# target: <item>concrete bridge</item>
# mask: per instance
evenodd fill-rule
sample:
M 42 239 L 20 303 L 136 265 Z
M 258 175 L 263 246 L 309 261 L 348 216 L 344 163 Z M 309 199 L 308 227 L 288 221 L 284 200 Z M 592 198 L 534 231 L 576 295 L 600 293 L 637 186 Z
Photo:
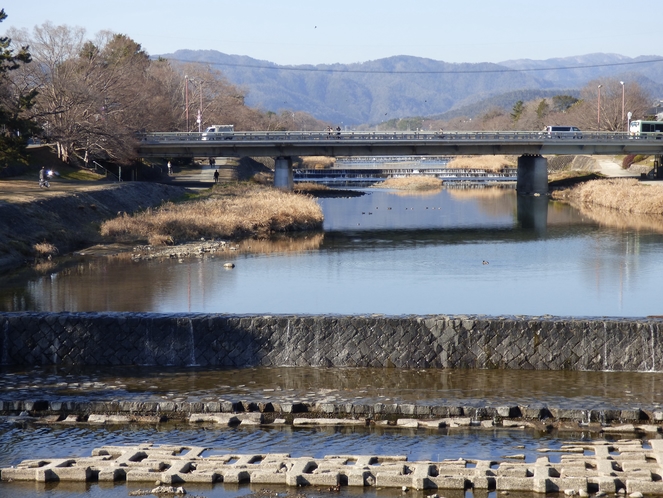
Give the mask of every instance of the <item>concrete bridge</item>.
M 624 133 L 600 132 L 564 133 L 532 132 L 419 132 L 293 131 L 281 132 L 258 131 L 221 134 L 214 140 L 204 140 L 201 133 L 153 133 L 142 135 L 138 150 L 140 157 L 271 157 L 275 158 L 275 186 L 288 189 L 292 187 L 293 179 L 292 156 L 441 156 L 464 155 L 518 155 L 517 191 L 521 194 L 547 194 L 547 155 L 615 155 L 638 154 L 658 156 L 657 165 L 661 164 L 663 152 L 663 134 L 649 134 L 634 136 Z

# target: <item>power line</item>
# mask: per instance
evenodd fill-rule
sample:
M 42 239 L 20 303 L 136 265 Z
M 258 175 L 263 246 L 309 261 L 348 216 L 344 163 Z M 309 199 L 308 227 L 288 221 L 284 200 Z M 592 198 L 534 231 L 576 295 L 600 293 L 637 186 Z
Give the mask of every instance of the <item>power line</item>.
M 207 64 L 213 66 L 221 66 L 241 68 L 262 69 L 285 71 L 339 73 L 356 74 L 465 74 L 498 73 L 536 72 L 545 71 L 556 71 L 576 69 L 583 69 L 607 67 L 614 67 L 663 62 L 663 58 L 640 61 L 634 61 L 615 63 L 593 64 L 544 68 L 523 68 L 517 69 L 505 68 L 495 69 L 435 71 L 414 71 L 382 70 L 364 70 L 340 69 L 313 67 L 304 67 L 282 66 L 275 65 L 269 66 L 254 64 L 246 64 L 215 62 L 210 62 L 180 59 L 166 59 L 178 62 L 185 63 Z

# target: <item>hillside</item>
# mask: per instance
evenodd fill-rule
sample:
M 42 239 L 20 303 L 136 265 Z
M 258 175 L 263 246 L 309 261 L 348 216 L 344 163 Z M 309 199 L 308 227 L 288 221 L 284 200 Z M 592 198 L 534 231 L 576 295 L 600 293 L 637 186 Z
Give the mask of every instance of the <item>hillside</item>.
M 319 119 L 345 125 L 374 124 L 391 119 L 412 116 L 437 116 L 462 109 L 469 116 L 487 108 L 490 101 L 507 108 L 525 96 L 536 98 L 563 93 L 575 93 L 588 82 L 600 77 L 620 78 L 638 82 L 653 95 L 663 95 L 663 62 L 641 63 L 660 56 L 644 56 L 634 59 L 614 54 L 597 54 L 541 61 L 523 60 L 506 61 L 499 64 L 487 63 L 451 63 L 410 56 L 397 56 L 354 64 L 282 66 L 244 56 L 231 55 L 213 50 L 198 51 L 180 50 L 174 53 L 160 55 L 173 61 L 206 63 L 221 71 L 230 82 L 248 90 L 246 104 L 275 112 L 284 109 L 307 112 Z

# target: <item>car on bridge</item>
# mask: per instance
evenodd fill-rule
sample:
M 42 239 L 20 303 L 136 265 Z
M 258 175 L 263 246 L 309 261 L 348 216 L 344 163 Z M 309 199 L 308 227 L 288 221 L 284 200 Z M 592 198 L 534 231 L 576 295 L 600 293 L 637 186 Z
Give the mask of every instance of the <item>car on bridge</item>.
M 574 126 L 563 126 L 553 125 L 551 126 L 546 126 L 542 133 L 542 134 L 546 134 L 550 138 L 582 138 L 582 133 L 580 129 Z

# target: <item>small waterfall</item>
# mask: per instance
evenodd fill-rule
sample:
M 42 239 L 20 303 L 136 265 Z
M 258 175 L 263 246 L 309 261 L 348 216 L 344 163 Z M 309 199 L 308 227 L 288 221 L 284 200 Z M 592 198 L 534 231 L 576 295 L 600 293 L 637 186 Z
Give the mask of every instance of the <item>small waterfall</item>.
M 0 365 L 9 365 L 9 320 L 5 320 L 4 323 L 3 332 L 2 349 L 2 353 L 0 361 Z
M 603 365 L 603 370 L 606 371 L 608 370 L 607 351 L 607 326 L 605 322 L 603 322 L 604 336 L 604 344 Z
M 190 357 L 189 362 L 186 366 L 199 366 L 196 362 L 195 349 L 195 342 L 193 325 L 193 321 L 189 317 L 188 322 L 190 345 Z
M 473 426 L 478 426 L 480 425 L 479 408 L 474 407 L 474 414 L 470 416 L 470 425 Z
M 655 372 L 656 370 L 656 359 L 655 355 L 656 351 L 655 342 L 655 336 L 654 325 L 650 323 L 650 340 L 651 344 L 650 346 L 652 362 L 651 370 L 649 371 Z
M 288 317 L 287 322 L 286 332 L 285 353 L 285 364 L 287 365 L 289 364 L 291 344 L 290 339 L 290 320 Z
M 156 356 L 155 351 L 157 347 L 155 343 L 152 338 L 154 326 L 154 318 L 151 318 L 145 326 L 145 334 L 144 347 L 142 353 L 142 365 L 156 365 Z
M 580 424 L 582 426 L 587 426 L 590 424 L 592 411 L 590 410 L 583 410 L 583 415 L 582 420 Z
M 53 338 L 52 353 L 52 364 L 57 366 L 60 362 L 57 353 L 60 347 L 60 339 L 57 335 Z

